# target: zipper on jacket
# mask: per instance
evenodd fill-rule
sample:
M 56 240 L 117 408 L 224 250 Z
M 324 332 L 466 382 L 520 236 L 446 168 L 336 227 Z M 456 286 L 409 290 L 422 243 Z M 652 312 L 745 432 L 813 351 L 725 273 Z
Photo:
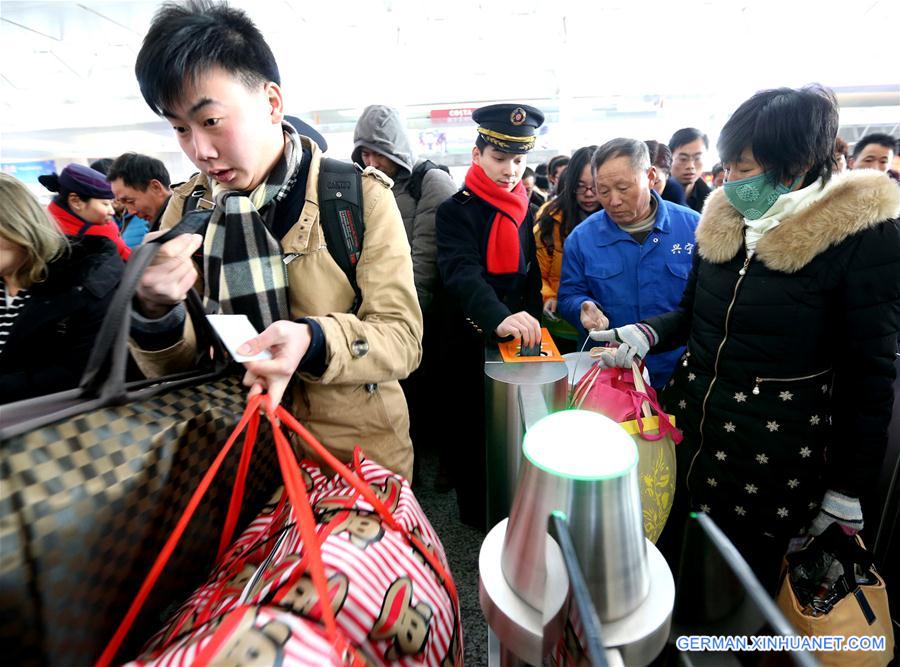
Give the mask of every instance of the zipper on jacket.
M 754 387 L 752 391 L 753 395 L 759 395 L 760 391 L 760 384 L 767 382 L 795 382 L 813 379 L 831 372 L 832 369 L 826 369 L 826 370 L 800 377 L 786 378 L 766 378 L 756 377 Z
M 735 304 L 739 289 L 746 275 L 749 264 L 752 257 L 748 255 L 746 258 L 742 267 L 739 271 L 739 277 L 735 284 L 731 301 L 726 311 L 724 336 L 718 347 L 714 364 L 714 374 L 703 400 L 699 430 L 700 438 L 700 443 L 697 450 L 691 460 L 686 477 L 686 486 L 690 493 L 690 477 L 696 459 L 703 448 L 704 440 L 704 429 L 708 402 L 718 376 L 718 368 L 722 350 L 728 339 L 731 312 Z

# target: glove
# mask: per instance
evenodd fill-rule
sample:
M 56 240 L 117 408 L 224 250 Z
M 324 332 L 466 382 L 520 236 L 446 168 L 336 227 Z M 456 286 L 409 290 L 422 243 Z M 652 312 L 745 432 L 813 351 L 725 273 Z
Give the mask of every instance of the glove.
M 636 357 L 641 360 L 646 356 L 650 348 L 658 342 L 658 337 L 655 331 L 649 326 L 643 323 L 637 323 L 610 330 L 590 330 L 589 335 L 592 340 L 603 342 L 618 343 L 618 347 L 602 353 L 599 358 L 600 364 L 605 367 L 616 367 L 629 368 Z
M 838 523 L 846 534 L 853 535 L 863 528 L 863 517 L 859 499 L 847 496 L 832 490 L 828 490 L 823 499 L 819 513 L 814 519 L 807 531 L 810 535 L 817 536 L 822 534 L 831 523 Z

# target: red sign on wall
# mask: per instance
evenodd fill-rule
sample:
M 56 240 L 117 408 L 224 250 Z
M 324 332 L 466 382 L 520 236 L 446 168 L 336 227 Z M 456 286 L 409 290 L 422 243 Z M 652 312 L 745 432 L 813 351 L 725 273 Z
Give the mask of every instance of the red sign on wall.
M 472 114 L 475 110 L 474 108 L 451 108 L 447 109 L 432 109 L 430 112 L 430 118 L 433 120 L 448 121 L 452 122 L 457 121 L 469 121 Z

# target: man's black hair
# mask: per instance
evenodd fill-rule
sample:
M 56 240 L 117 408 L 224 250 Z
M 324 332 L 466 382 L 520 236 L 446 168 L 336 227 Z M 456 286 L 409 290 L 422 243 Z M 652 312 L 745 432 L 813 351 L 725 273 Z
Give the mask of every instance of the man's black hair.
M 536 178 L 535 182 L 535 186 L 541 190 L 545 191 L 549 189 L 549 182 L 547 176 L 547 163 L 542 161 L 535 169 Z
M 170 188 L 170 176 L 163 162 L 153 157 L 135 153 L 125 153 L 114 160 L 109 168 L 106 179 L 110 182 L 120 178 L 125 186 L 145 192 L 152 180 L 157 180 L 166 188 Z
M 526 178 L 532 177 L 536 177 L 535 171 L 530 167 L 526 166 L 526 168 L 523 173 L 522 179 L 524 180 Z
M 135 64 L 135 72 L 143 97 L 152 110 L 159 115 L 171 115 L 171 110 L 177 105 L 185 91 L 212 69 L 218 67 L 241 79 L 249 89 L 271 81 L 280 85 L 280 76 L 274 56 L 259 30 L 244 12 L 210 0 L 189 0 L 183 4 L 166 3 L 158 11 L 144 40 Z
M 742 104 L 731 116 L 722 129 L 717 146 L 721 162 L 736 162 L 745 148 L 751 148 L 754 158 L 770 175 L 773 182 L 779 183 L 807 171 L 804 187 L 822 176 L 824 183 L 829 180 L 835 167 L 834 144 L 839 122 L 838 106 L 833 91 L 818 85 L 811 85 L 801 89 L 781 88 L 758 92 Z
M 113 158 L 101 158 L 90 163 L 89 166 L 92 169 L 106 176 L 108 173 L 110 167 L 113 163 Z
M 852 154 L 852 158 L 856 159 L 866 146 L 873 144 L 878 144 L 897 153 L 897 139 L 888 134 L 882 133 L 871 133 L 861 138 L 854 146 Z
M 723 172 L 724 170 L 722 163 L 716 163 L 712 168 L 711 172 L 714 178 L 719 174 Z
M 476 138 L 475 143 L 475 147 L 483 154 L 488 147 L 493 148 L 498 151 L 502 153 L 510 153 L 509 151 L 505 151 L 497 146 L 493 144 L 489 143 L 479 134 Z
M 670 139 L 668 146 L 673 155 L 677 148 L 684 145 L 692 142 L 698 139 L 702 139 L 705 147 L 709 149 L 709 140 L 707 135 L 696 128 L 681 128 L 675 132 Z

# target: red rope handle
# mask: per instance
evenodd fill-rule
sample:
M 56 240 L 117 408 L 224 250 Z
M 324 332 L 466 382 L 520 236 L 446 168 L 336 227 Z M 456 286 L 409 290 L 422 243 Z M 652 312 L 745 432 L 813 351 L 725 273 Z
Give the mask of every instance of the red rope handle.
M 229 452 L 240 434 L 258 410 L 262 395 L 257 395 L 249 400 L 241 420 L 215 459 L 197 487 L 175 528 L 161 551 L 114 635 L 95 664 L 99 667 L 108 667 L 111 663 L 145 603 L 150 593 L 181 539 L 186 528 Z
M 276 417 L 291 430 L 301 437 L 313 450 L 324 461 L 359 493 L 375 510 L 388 526 L 404 535 L 409 542 L 423 555 L 448 591 L 454 604 L 458 605 L 458 595 L 454 582 L 436 556 L 426 548 L 424 544 L 396 521 L 392 514 L 372 490 L 371 486 L 349 469 L 330 452 L 301 424 L 285 409 L 279 405 L 273 418 L 270 414 L 270 422 Z M 273 430 L 279 430 L 273 420 Z
M 300 469 L 292 448 L 277 423 L 275 414 L 267 404 L 266 411 L 272 427 L 280 466 L 288 495 L 299 527 L 304 549 L 309 558 L 308 568 L 321 603 L 322 618 L 329 640 L 336 646 L 339 635 L 328 592 L 327 580 L 321 554 L 321 546 L 317 532 L 315 520 Z
M 401 526 L 368 484 L 336 458 L 304 427 L 280 405 L 274 413 L 266 405 L 266 413 L 272 427 L 276 450 L 286 490 L 299 526 L 305 550 L 303 561 L 308 561 L 308 568 L 322 603 L 322 613 L 326 634 L 333 645 L 356 664 L 361 664 L 359 655 L 352 651 L 339 633 L 329 599 L 320 542 L 312 510 L 296 457 L 278 423 L 279 419 L 302 438 L 317 454 L 369 503 L 389 527 L 401 533 L 422 554 L 448 591 L 454 604 L 458 606 L 458 595 L 454 582 L 435 555 L 426 548 L 423 542 Z M 190 521 L 240 434 L 248 428 L 219 549 L 219 557 L 226 551 L 235 528 L 244 493 L 246 480 L 259 423 L 259 409 L 265 395 L 261 394 L 249 399 L 242 418 L 198 485 L 171 535 L 161 550 L 118 628 L 96 663 L 96 667 L 107 667 L 111 664 L 165 567 L 178 545 Z M 224 627 L 215 633 L 220 638 L 229 634 Z M 237 616 L 236 610 L 228 615 L 229 626 Z M 205 649 L 202 653 L 207 661 L 212 653 Z
M 243 503 L 245 491 L 245 487 L 254 446 L 257 436 L 260 419 L 259 413 L 257 410 L 252 416 L 245 434 L 244 444 L 235 480 L 228 510 L 222 533 L 216 558 L 216 563 L 221 560 L 232 541 Z

